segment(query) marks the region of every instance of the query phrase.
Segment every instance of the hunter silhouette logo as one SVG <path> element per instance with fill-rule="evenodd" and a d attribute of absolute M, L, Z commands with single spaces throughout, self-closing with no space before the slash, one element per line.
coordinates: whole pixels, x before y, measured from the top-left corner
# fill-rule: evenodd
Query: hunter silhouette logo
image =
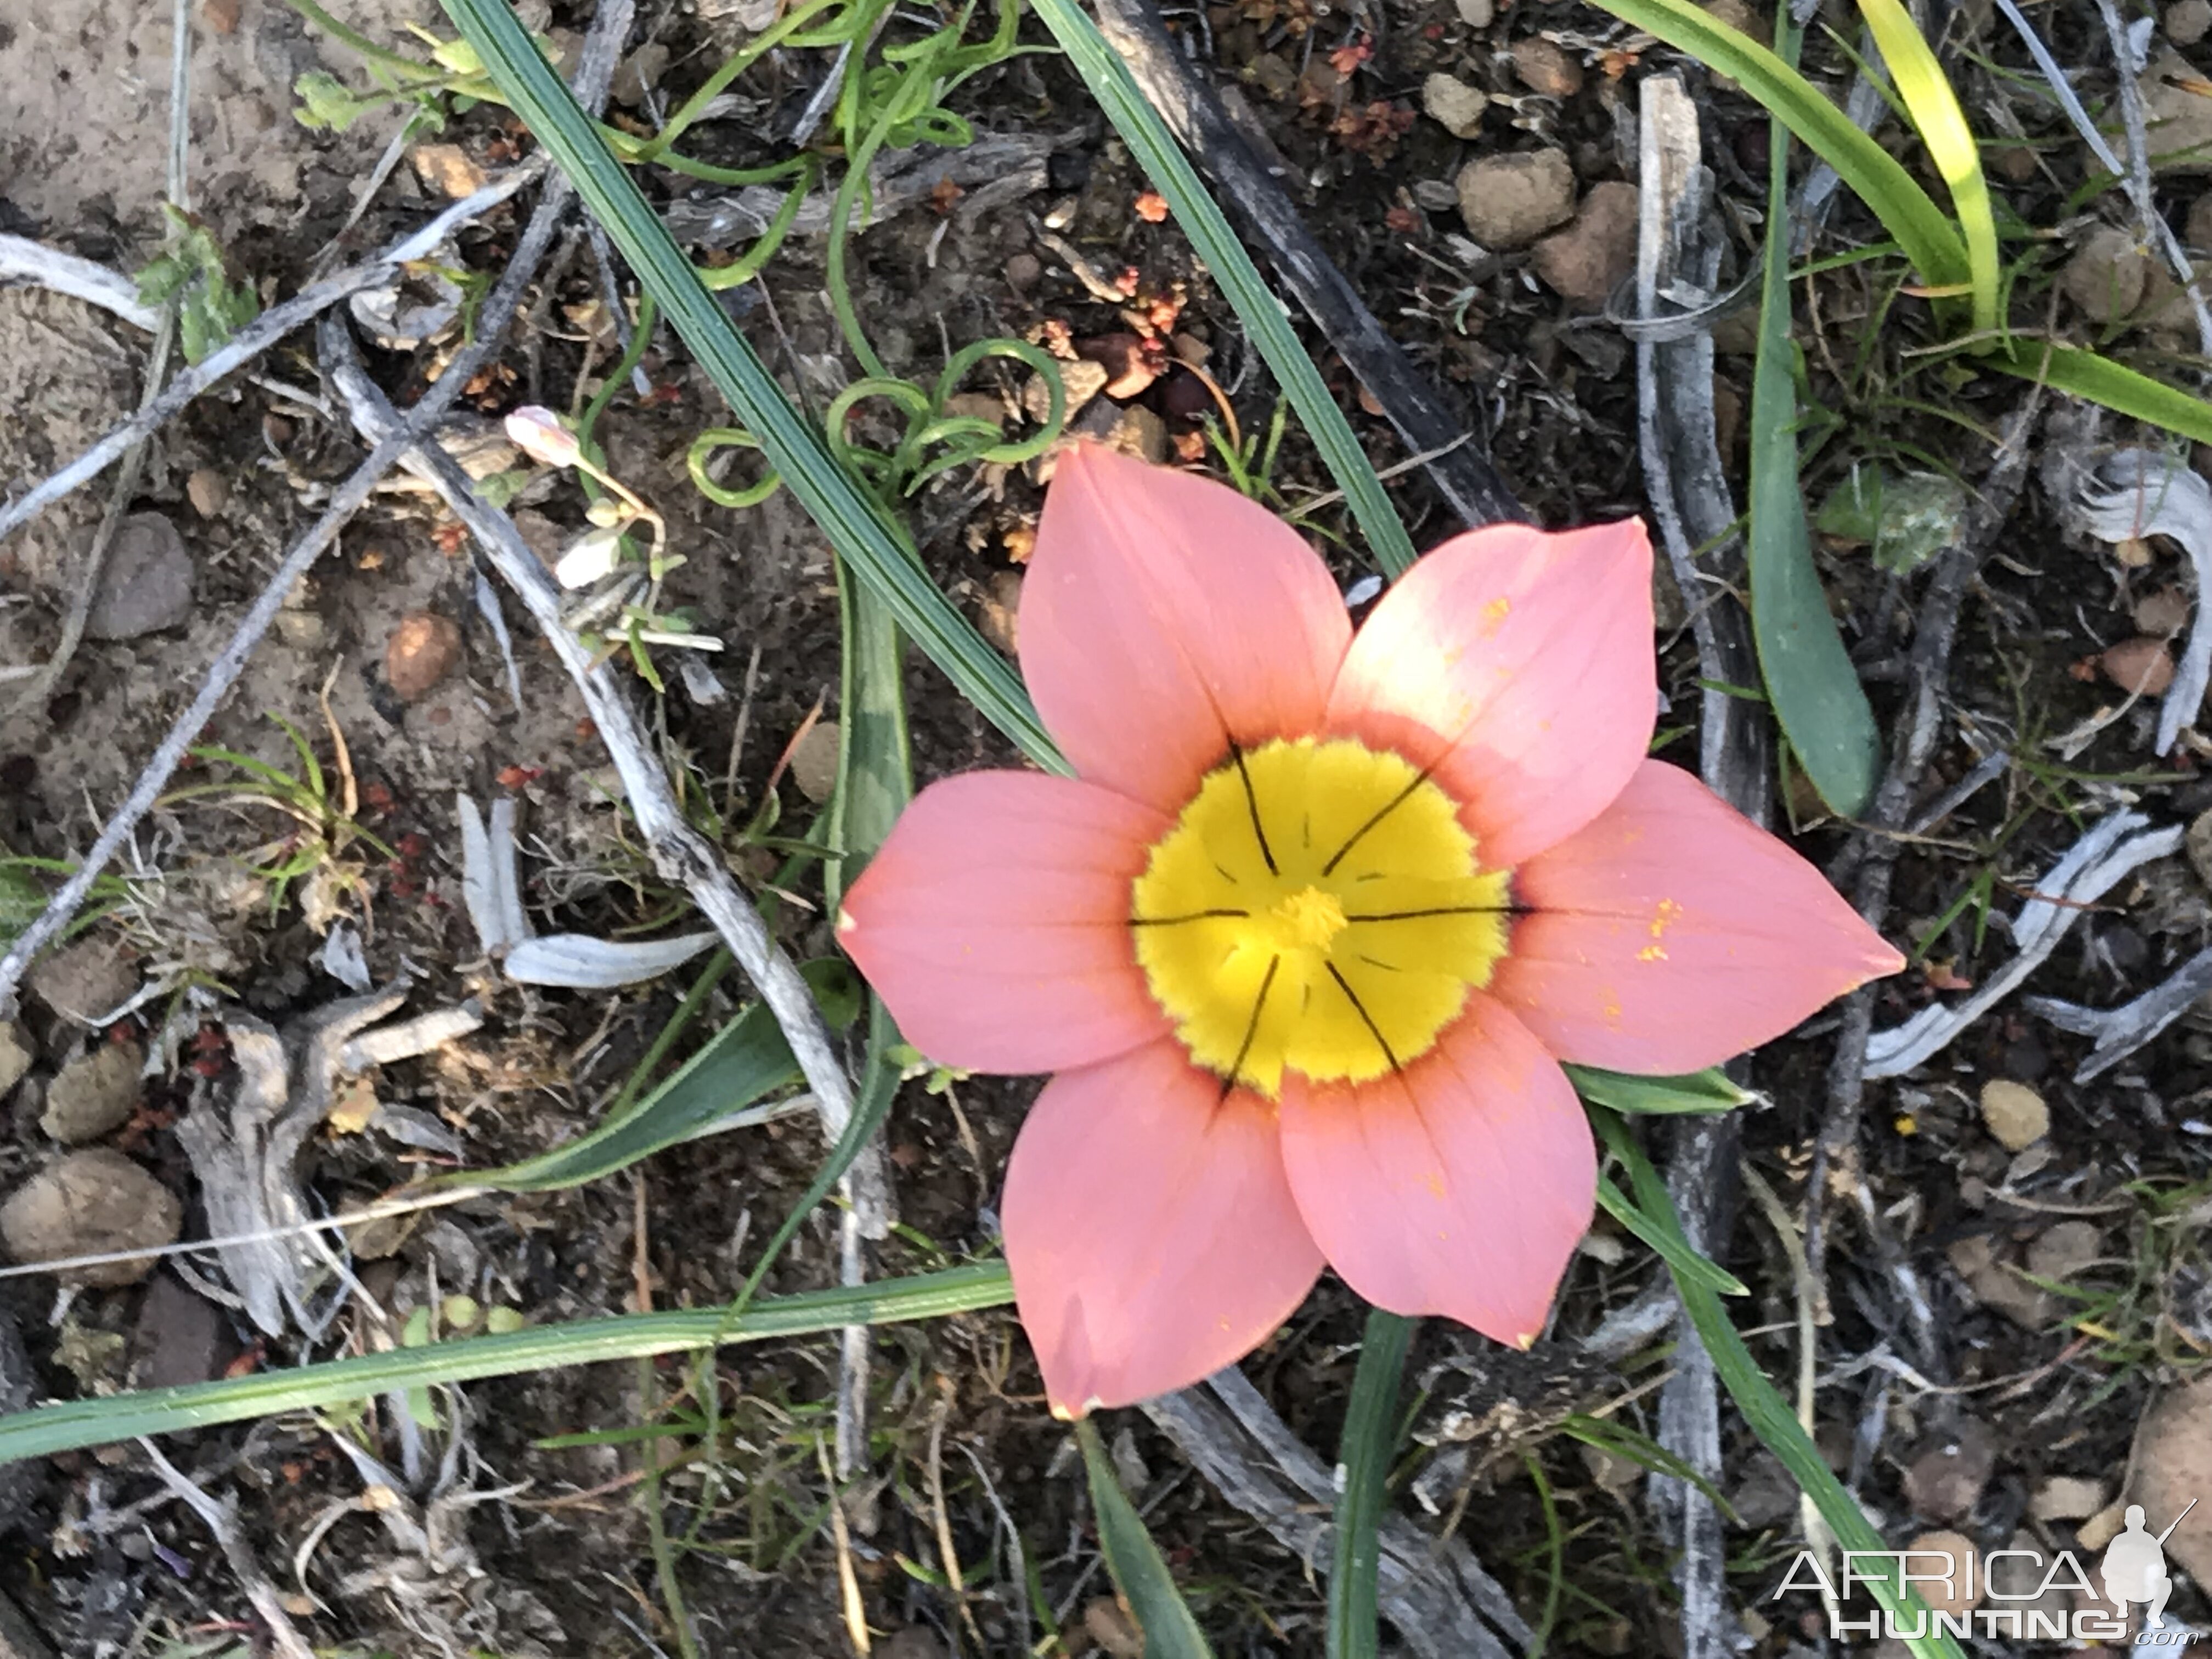
<path fill-rule="evenodd" d="M 2126 1643 L 2133 1607 L 2147 1609 L 2132 1646 L 2187 1645 L 2203 1639 L 2202 1634 L 2167 1621 L 2164 1613 L 2176 1584 L 2166 1564 L 2165 1545 L 2197 1503 L 2193 1498 L 2162 1532 L 2151 1533 L 2142 1505 L 2130 1505 L 2124 1512 L 2124 1529 L 2112 1538 L 2096 1569 L 2104 1587 L 2100 1596 L 2084 1561 L 2069 1549 L 2051 1553 L 2028 1547 L 1963 1552 L 1929 1548 L 1843 1550 L 1833 1578 L 1818 1552 L 1802 1550 L 1771 1595 L 1817 1589 L 1826 1603 L 1829 1637 L 1837 1642 L 1856 1637 L 1909 1642 L 1936 1637 L 2087 1643 Z M 1906 1613 L 1898 1600 L 1907 1590 L 1917 1591 L 1923 1604 Z M 1869 1593 L 1882 1605 L 1877 1609 L 1844 1605 Z"/>
<path fill-rule="evenodd" d="M 2141 1505 L 2131 1505 L 2124 1511 L 2124 1530 L 2112 1539 L 2099 1569 L 2108 1597 L 2124 1620 L 2127 1616 L 2129 1602 L 2149 1603 L 2147 1626 L 2154 1629 L 2165 1629 L 2164 1611 L 2174 1585 L 2166 1568 L 2163 1547 L 2166 1540 L 2196 1505 L 2194 1498 L 2165 1530 L 2154 1535 L 2147 1531 L 2145 1512 Z"/>

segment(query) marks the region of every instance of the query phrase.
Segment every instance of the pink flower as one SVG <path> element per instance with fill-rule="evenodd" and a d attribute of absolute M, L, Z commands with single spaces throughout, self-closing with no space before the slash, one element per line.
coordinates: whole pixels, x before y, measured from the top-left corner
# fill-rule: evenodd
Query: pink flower
<path fill-rule="evenodd" d="M 1696 1071 L 1770 1039 L 1901 960 L 1802 860 L 1678 769 L 1645 758 L 1656 708 L 1649 542 L 1634 520 L 1556 534 L 1504 525 L 1454 538 L 1389 589 L 1356 636 L 1329 573 L 1293 531 L 1227 488 L 1082 446 L 1063 457 L 1043 514 L 1019 617 L 1020 662 L 1039 710 L 1079 776 L 988 770 L 937 782 L 917 798 L 846 899 L 840 936 L 914 1043 L 939 1063 L 995 1073 L 1054 1071 L 1018 1133 L 1001 1212 L 1018 1304 L 1057 1411 L 1123 1404 L 1188 1384 L 1249 1351 L 1297 1308 L 1326 1263 L 1370 1303 L 1404 1314 L 1444 1314 L 1506 1343 L 1532 1342 L 1592 1210 L 1596 1161 L 1588 1123 L 1559 1060 L 1649 1074 Z"/>

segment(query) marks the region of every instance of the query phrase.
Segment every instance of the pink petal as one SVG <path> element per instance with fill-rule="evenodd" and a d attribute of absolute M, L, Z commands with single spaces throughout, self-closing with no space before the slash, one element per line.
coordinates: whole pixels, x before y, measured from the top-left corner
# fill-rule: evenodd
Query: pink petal
<path fill-rule="evenodd" d="M 1008 1169 L 1001 1218 L 1018 1304 L 1055 1410 L 1077 1416 L 1096 1407 L 1125 1405 L 1188 1385 L 1247 1353 L 1294 1311 L 1318 1275 L 1322 1257 L 1289 1194 L 1271 1109 L 1246 1091 L 1222 1097 L 1218 1079 L 1192 1067 L 1177 1043 L 1164 1041 L 1100 1065 L 1060 1073 L 1048 1083 L 1021 1128 Z"/>
<path fill-rule="evenodd" d="M 1520 919 L 1490 988 L 1562 1060 L 1631 1073 L 1679 1074 L 1715 1064 L 1785 1032 L 1838 995 L 1904 966 L 1903 957 L 1866 925 L 1812 865 L 1733 811 L 1686 771 L 1647 761 L 1613 805 L 1592 824 L 1521 867 L 1515 878 L 1516 900 L 1537 912 Z"/>
<path fill-rule="evenodd" d="M 1084 443 L 1059 457 L 1023 592 L 1018 629 L 1020 666 L 1046 725 L 1081 775 L 1174 813 L 1186 803 L 1203 774 L 1223 760 L 1232 738 L 1245 747 L 1316 729 L 1352 630 L 1343 602 L 1324 565 L 1293 530 L 1228 487 Z"/>
<path fill-rule="evenodd" d="M 1031 773 L 988 770 L 936 782 L 914 799 L 846 898 L 838 925 L 840 941 L 888 1005 L 907 1038 L 936 1062 L 971 1070 L 1023 1074 L 1099 1060 L 1158 1038 L 1169 1026 L 1146 988 L 1128 928 L 1131 883 L 1169 822 L 1149 808 L 1091 784 Z"/>
<path fill-rule="evenodd" d="M 1424 557 L 1382 599 L 1356 635 L 1329 702 L 1329 726 L 1425 766 L 1457 801 L 1486 867 L 1510 867 L 1587 823 L 1609 804 L 1645 753 L 1656 717 L 1650 545 L 1640 521 L 1626 521 L 1560 533 L 1502 524 L 1455 537 Z"/>
<path fill-rule="evenodd" d="M 1286 1073 L 1279 1108 L 1284 1158 L 1298 1207 L 1331 1266 L 1363 1297 L 1395 1313 L 1447 1315 L 1498 1340 L 1526 1347 L 1541 1328 L 1570 1256 L 1590 1223 L 1597 1164 L 1589 1125 L 1566 1077 L 1534 1037 L 1508 1012 L 1480 992 L 1431 1051 L 1403 1070 L 1365 1084 L 1322 1085 Z"/>

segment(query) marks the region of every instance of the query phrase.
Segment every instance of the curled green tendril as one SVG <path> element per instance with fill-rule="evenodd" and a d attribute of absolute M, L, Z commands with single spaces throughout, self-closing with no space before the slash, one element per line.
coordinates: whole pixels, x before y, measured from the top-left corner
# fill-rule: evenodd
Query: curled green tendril
<path fill-rule="evenodd" d="M 744 448 L 757 452 L 761 447 L 756 435 L 742 428 L 723 427 L 705 430 L 693 442 L 686 454 L 686 469 L 696 489 L 709 501 L 726 508 L 741 509 L 760 505 L 775 492 L 782 480 L 772 468 L 752 485 L 733 489 L 715 482 L 706 469 L 716 453 L 725 448 Z"/>

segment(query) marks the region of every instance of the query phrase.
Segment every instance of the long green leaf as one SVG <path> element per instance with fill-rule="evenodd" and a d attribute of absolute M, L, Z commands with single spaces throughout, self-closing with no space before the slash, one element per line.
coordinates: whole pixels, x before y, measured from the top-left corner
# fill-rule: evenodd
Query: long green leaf
<path fill-rule="evenodd" d="M 1754 1097 L 1737 1086 L 1718 1068 L 1679 1076 L 1643 1076 L 1566 1064 L 1563 1068 L 1579 1096 L 1589 1103 L 1632 1115 L 1707 1113 L 1733 1109 L 1748 1103 Z"/>
<path fill-rule="evenodd" d="M 1245 250 L 1161 118 L 1096 26 L 1073 0 L 1032 0 L 1035 9 L 1173 212 L 1176 222 L 1215 277 L 1269 368 L 1291 400 L 1357 520 L 1377 564 L 1394 578 L 1413 565 L 1415 551 L 1358 440 Z"/>
<path fill-rule="evenodd" d="M 778 1090 L 795 1086 L 803 1078 L 776 1022 L 764 1005 L 754 1004 L 729 1022 L 674 1073 L 594 1130 L 546 1153 L 489 1171 L 461 1170 L 442 1179 L 441 1184 L 489 1187 L 508 1191 L 544 1191 L 570 1187 L 605 1177 L 672 1145 L 693 1138 Z M 850 1024 L 859 1005 L 851 969 L 841 960 L 830 959 L 803 966 L 830 1025 L 840 1031 Z"/>
<path fill-rule="evenodd" d="M 1720 21 L 1687 0 L 1595 0 L 1601 8 L 1739 82 L 1747 92 L 1826 161 L 1881 219 L 1929 285 L 1965 288 L 1971 271 L 1957 227 L 1903 167 L 1794 69 L 1756 41 Z"/>
<path fill-rule="evenodd" d="M 1085 1417 L 1075 1423 L 1097 1520 L 1101 1549 L 1112 1580 L 1129 1605 L 1143 1632 L 1145 1659 L 1212 1659 L 1211 1649 L 1137 1511 L 1122 1490 L 1092 1420 Z"/>
<path fill-rule="evenodd" d="M 1760 319 L 1751 401 L 1747 557 L 1753 630 L 1765 686 L 1790 749 L 1828 808 L 1844 817 L 1856 817 L 1870 801 L 1879 777 L 1881 744 L 1873 711 L 1842 640 L 1814 562 L 1802 490 L 1789 274 L 1788 128 L 1776 121 L 1770 129 L 1770 185 Z M 1777 9 L 1777 58 L 1794 69 L 1800 40 L 1786 3 Z"/>
<path fill-rule="evenodd" d="M 1998 322 L 1999 274 L 1997 232 L 1978 146 L 1964 112 L 1934 52 L 1900 0 L 1860 0 L 1860 7 L 1911 118 L 1948 189 L 1960 226 L 1963 228 L 1971 281 L 1973 325 L 1979 331 L 1994 331 Z"/>
<path fill-rule="evenodd" d="M 1597 1206 L 1663 1259 L 1678 1279 L 1693 1279 L 1720 1295 L 1748 1296 L 1748 1289 L 1739 1279 L 1696 1250 L 1678 1228 L 1667 1225 L 1673 1212 L 1660 1213 L 1648 1211 L 1617 1188 L 1609 1179 L 1601 1174 L 1596 1182 L 1595 1198 Z"/>
<path fill-rule="evenodd" d="M 1973 359 L 1976 363 L 2025 379 L 2045 383 L 2056 389 L 2161 428 L 2196 442 L 2212 444 L 2212 404 L 2084 349 L 2015 338 L 2008 347 Z"/>
<path fill-rule="evenodd" d="M 881 1324 L 926 1320 L 1006 1304 L 1012 1297 L 1011 1281 L 1003 1262 L 991 1261 L 867 1285 L 807 1292 L 760 1301 L 732 1325 L 724 1310 L 633 1316 L 534 1328 L 507 1334 L 477 1337 L 218 1381 L 44 1406 L 0 1419 L 0 1463 L 119 1440 L 339 1404 L 395 1391 L 734 1343 L 830 1332 L 854 1323 Z"/>
<path fill-rule="evenodd" d="M 1415 1320 L 1375 1308 L 1367 1317 L 1340 1448 L 1340 1487 L 1334 1510 L 1334 1565 L 1328 1579 L 1327 1659 L 1374 1659 L 1378 1651 L 1377 1582 L 1380 1558 L 1379 1530 L 1399 1421 L 1396 1401 Z"/>
<path fill-rule="evenodd" d="M 1036 763 L 1051 770 L 1067 770 L 1016 674 L 936 587 L 900 528 L 889 522 L 832 459 L 820 435 L 800 417 L 654 214 L 626 168 L 616 159 L 503 0 L 440 0 L 513 107 L 558 163 L 680 335 L 786 483 L 862 580 L 882 595 L 899 625 L 979 709 Z"/>
<path fill-rule="evenodd" d="M 1884 1556 L 1887 1545 L 1838 1480 L 1785 1400 L 1760 1370 L 1709 1285 L 1695 1277 L 1676 1274 L 1675 1291 L 1714 1364 L 1716 1374 L 1754 1434 L 1771 1450 L 1814 1504 L 1843 1550 L 1868 1552 L 1856 1570 L 1883 1608 L 1897 1613 L 1904 1628 L 1928 1628 L 1928 1618 L 1921 1600 L 1899 1576 L 1897 1562 Z M 1638 1199 L 1649 1212 L 1662 1215 L 1678 1234 L 1681 1229 L 1664 1184 L 1620 1118 L 1600 1123 L 1601 1135 L 1627 1167 Z M 1905 1645 L 1917 1659 L 1965 1659 L 1957 1644 L 1948 1636 L 1907 1638 Z"/>

